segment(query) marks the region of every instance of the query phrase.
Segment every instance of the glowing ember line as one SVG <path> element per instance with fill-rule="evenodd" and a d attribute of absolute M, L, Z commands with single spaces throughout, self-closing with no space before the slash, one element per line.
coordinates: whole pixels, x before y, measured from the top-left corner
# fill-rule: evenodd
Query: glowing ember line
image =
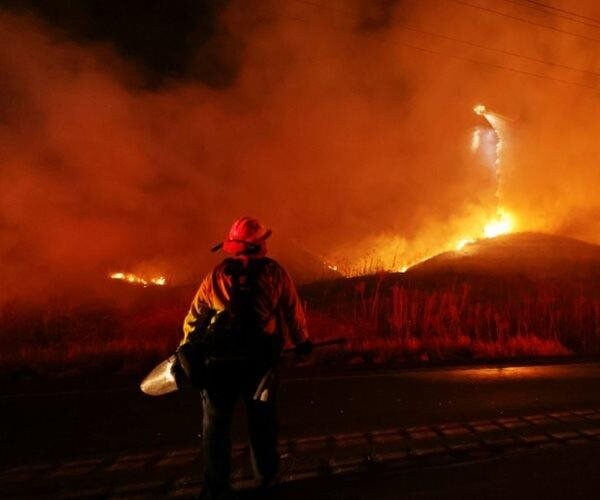
<path fill-rule="evenodd" d="M 401 273 L 405 273 L 407 271 L 412 267 L 425 261 L 432 257 L 435 254 L 433 254 L 421 258 L 414 261 L 409 264 L 406 264 L 401 267 L 396 270 Z"/>
<path fill-rule="evenodd" d="M 120 272 L 117 272 L 109 274 L 109 278 L 116 280 L 123 281 L 133 284 L 141 285 L 146 287 L 150 284 L 158 286 L 163 286 L 167 284 L 166 280 L 163 276 L 159 276 L 146 279 L 146 278 L 130 273 Z"/>

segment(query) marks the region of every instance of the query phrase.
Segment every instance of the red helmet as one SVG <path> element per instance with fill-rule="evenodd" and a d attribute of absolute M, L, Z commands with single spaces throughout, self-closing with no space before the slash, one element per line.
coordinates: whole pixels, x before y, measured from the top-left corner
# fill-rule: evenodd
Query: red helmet
<path fill-rule="evenodd" d="M 242 217 L 233 223 L 226 240 L 214 246 L 211 251 L 216 251 L 222 248 L 226 252 L 233 255 L 248 254 L 262 254 L 267 251 L 265 241 L 271 234 L 271 230 L 267 228 L 259 221 L 255 218 L 249 217 Z"/>

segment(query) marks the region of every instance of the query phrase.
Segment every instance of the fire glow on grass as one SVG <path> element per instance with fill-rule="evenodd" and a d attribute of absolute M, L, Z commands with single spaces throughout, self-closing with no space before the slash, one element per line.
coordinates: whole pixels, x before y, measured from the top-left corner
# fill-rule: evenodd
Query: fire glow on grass
<path fill-rule="evenodd" d="M 136 275 L 132 273 L 118 272 L 113 273 L 109 274 L 109 278 L 116 280 L 127 282 L 136 285 L 140 285 L 146 287 L 150 285 L 161 286 L 166 285 L 166 280 L 163 276 L 159 276 L 148 278 Z"/>

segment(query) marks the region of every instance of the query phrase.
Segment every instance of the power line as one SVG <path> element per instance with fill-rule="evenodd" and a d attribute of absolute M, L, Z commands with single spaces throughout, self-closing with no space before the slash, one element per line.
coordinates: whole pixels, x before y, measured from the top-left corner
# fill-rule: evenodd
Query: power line
<path fill-rule="evenodd" d="M 492 52 L 519 58 L 530 61 L 555 67 L 584 73 L 600 77 L 600 73 L 580 68 L 551 61 L 540 59 L 513 51 L 482 45 L 474 42 L 443 34 L 421 29 L 401 23 L 397 26 L 403 29 L 447 40 Z"/>
<path fill-rule="evenodd" d="M 590 21 L 599 25 L 600 25 L 600 19 L 595 18 L 582 15 L 572 11 L 556 7 L 549 4 L 545 4 L 541 2 L 533 0 L 522 0 L 524 1 L 536 5 L 543 7 L 549 10 L 553 10 L 559 12 Z"/>
<path fill-rule="evenodd" d="M 555 62 L 539 59 L 516 52 L 483 45 L 477 43 L 443 34 L 434 32 L 411 26 L 394 18 L 398 27 L 402 29 L 459 43 L 488 51 L 519 58 L 555 67 L 588 74 L 598 77 L 600 77 L 600 73 Z M 334 10 L 349 15 L 354 15 L 350 12 L 342 9 L 329 7 L 309 0 L 294 0 L 296 1 L 317 8 L 326 8 L 330 10 Z"/>
<path fill-rule="evenodd" d="M 555 62 L 539 59 L 516 52 L 483 45 L 470 41 L 447 35 L 426 30 L 409 25 L 393 17 L 397 26 L 402 29 L 458 43 L 472 47 L 518 58 L 525 60 L 560 68 L 592 75 L 596 77 L 600 77 L 600 73 Z M 328 6 L 309 0 L 294 0 L 297 2 L 316 8 L 339 12 L 348 15 L 354 15 L 353 13 L 346 10 Z"/>
<path fill-rule="evenodd" d="M 387 40 L 372 34 L 367 33 L 363 33 L 355 36 L 364 36 L 375 39 L 380 42 L 390 45 L 400 46 L 427 53 L 463 61 L 479 65 L 487 66 L 495 69 L 499 69 L 515 73 L 568 85 L 571 85 L 596 91 L 600 90 L 598 87 L 582 83 L 552 77 L 539 73 L 532 72 L 511 67 L 500 64 L 483 61 L 474 58 L 443 52 L 433 49 L 407 43 Z M 311 5 L 318 8 L 323 8 L 333 10 L 325 6 L 311 2 L 308 0 L 294 0 L 300 3 Z M 286 16 L 293 20 L 309 23 L 309 21 L 295 17 Z M 339 27 L 337 31 L 342 31 Z M 340 9 L 332 9 L 335 11 Z"/>
<path fill-rule="evenodd" d="M 512 15 L 504 12 L 467 2 L 463 0 L 451 0 L 452 2 L 491 13 L 514 20 L 515 20 L 534 26 L 546 29 L 576 37 L 597 43 L 600 43 L 600 39 L 561 29 L 517 16 Z"/>
<path fill-rule="evenodd" d="M 487 62 L 476 59 L 438 51 L 436 50 L 413 45 L 402 42 L 389 42 L 382 40 L 385 43 L 396 44 L 428 53 L 435 54 L 480 65 L 488 66 L 496 69 L 500 69 L 516 73 L 538 78 L 554 81 L 559 83 L 573 85 L 594 90 L 599 90 L 599 87 L 552 77 L 538 73 L 522 70 L 499 64 Z"/>
<path fill-rule="evenodd" d="M 546 6 L 543 8 L 533 6 L 524 4 L 516 0 L 502 0 L 502 1 L 516 5 L 542 13 L 553 16 L 573 22 L 598 29 L 600 28 L 600 21 L 596 24 L 583 20 L 579 19 L 575 19 L 569 16 L 576 16 L 576 14 L 563 15 L 552 11 L 550 7 Z M 528 1 L 533 4 L 542 6 L 542 3 L 528 0 L 522 0 L 524 1 Z M 559 11 L 563 12 L 560 8 Z"/>

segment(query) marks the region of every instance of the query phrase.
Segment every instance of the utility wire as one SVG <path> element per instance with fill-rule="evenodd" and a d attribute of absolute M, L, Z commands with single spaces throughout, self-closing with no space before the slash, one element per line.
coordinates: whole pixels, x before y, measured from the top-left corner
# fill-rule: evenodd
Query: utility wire
<path fill-rule="evenodd" d="M 600 73 L 555 62 L 539 59 L 516 52 L 483 45 L 473 42 L 448 35 L 443 34 L 426 30 L 409 25 L 396 18 L 391 18 L 396 21 L 395 25 L 404 30 L 423 34 L 480 49 L 526 60 L 559 68 L 588 74 L 596 77 L 600 77 Z M 294 0 L 294 1 L 320 9 L 326 9 L 332 11 L 339 12 L 346 15 L 355 16 L 352 12 L 346 10 L 328 6 L 309 0 Z"/>
<path fill-rule="evenodd" d="M 595 18 L 582 15 L 578 13 L 568 10 L 556 7 L 549 4 L 545 4 L 545 3 L 533 0 L 522 0 L 534 5 L 537 5 L 545 8 L 546 9 L 555 11 L 559 12 L 590 21 L 600 26 L 600 19 Z"/>
<path fill-rule="evenodd" d="M 527 5 L 519 1 L 515 0 L 500 0 L 502 1 L 523 7 L 538 12 L 564 19 L 569 21 L 598 29 L 600 28 L 600 20 L 598 23 L 594 23 L 587 21 L 579 19 L 574 19 L 571 15 L 575 16 L 576 14 L 563 15 L 543 8 L 537 7 L 531 5 Z M 536 5 L 544 5 L 538 2 L 530 2 Z M 530 0 L 523 0 L 528 1 Z"/>
<path fill-rule="evenodd" d="M 600 43 L 600 39 L 565 30 L 558 28 L 517 16 L 479 5 L 470 3 L 463 0 L 450 0 L 457 4 L 480 10 L 498 15 L 507 18 L 525 23 L 534 26 L 554 31 L 560 33 L 583 39 L 597 43 Z"/>
<path fill-rule="evenodd" d="M 467 62 L 481 66 L 487 66 L 491 68 L 504 70 L 509 72 L 528 76 L 541 79 L 574 86 L 596 91 L 600 90 L 598 87 L 594 86 L 553 77 L 541 74 L 510 67 L 499 64 L 482 61 L 478 59 L 442 52 L 437 50 L 419 46 L 404 42 L 394 42 L 387 40 L 376 38 L 380 42 L 389 45 L 405 47 L 427 53 Z M 308 20 L 290 16 L 285 16 L 294 21 L 300 21 L 306 24 L 311 24 Z M 362 35 L 373 37 L 373 35 Z M 296 0 L 304 2 L 304 0 Z"/>
<path fill-rule="evenodd" d="M 543 74 L 522 70 L 499 64 L 487 62 L 476 59 L 443 52 L 402 42 L 389 42 L 380 38 L 378 39 L 385 43 L 398 44 L 406 47 L 425 52 L 468 62 L 479 65 L 483 65 L 497 69 L 500 69 L 516 73 L 538 78 L 549 80 L 560 83 L 567 84 L 594 90 L 600 90 L 598 87 L 590 85 L 552 77 Z"/>
<path fill-rule="evenodd" d="M 600 73 L 590 70 L 588 70 L 547 60 L 540 59 L 513 51 L 482 45 L 474 42 L 443 34 L 429 31 L 402 24 L 397 26 L 405 30 L 419 33 L 451 41 L 476 48 L 484 50 L 514 57 L 530 61 L 555 67 L 588 74 L 600 77 Z"/>
<path fill-rule="evenodd" d="M 555 67 L 588 74 L 598 77 L 600 77 L 600 73 L 555 62 L 539 59 L 516 52 L 483 45 L 473 42 L 448 35 L 443 34 L 426 30 L 409 25 L 396 18 L 393 18 L 396 22 L 395 26 L 405 30 L 427 35 L 477 48 L 488 51 L 519 58 L 530 61 Z M 308 0 L 295 0 L 296 2 L 305 4 L 317 8 L 323 8 L 335 11 L 349 15 L 354 15 L 350 12 L 342 9 L 327 6 Z"/>

